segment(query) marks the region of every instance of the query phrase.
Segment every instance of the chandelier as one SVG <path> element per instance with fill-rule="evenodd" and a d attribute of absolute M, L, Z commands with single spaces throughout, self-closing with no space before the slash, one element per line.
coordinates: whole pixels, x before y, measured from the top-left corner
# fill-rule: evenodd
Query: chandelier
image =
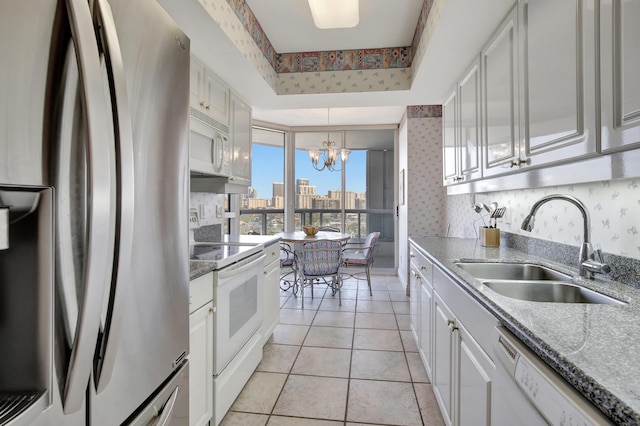
<path fill-rule="evenodd" d="M 330 140 L 330 131 L 327 129 L 327 139 L 322 142 L 322 148 L 314 148 L 307 150 L 313 166 L 316 170 L 321 171 L 326 169 L 330 171 L 340 171 L 342 168 L 337 167 L 338 161 L 338 156 L 340 156 L 342 163 L 346 163 L 351 150 L 343 149 L 336 149 L 336 143 Z M 327 124 L 329 127 L 330 119 L 330 110 L 327 108 Z"/>

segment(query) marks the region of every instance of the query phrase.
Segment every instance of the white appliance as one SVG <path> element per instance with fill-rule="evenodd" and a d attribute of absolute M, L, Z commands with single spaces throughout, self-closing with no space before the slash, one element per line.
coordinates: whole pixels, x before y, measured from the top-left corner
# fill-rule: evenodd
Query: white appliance
<path fill-rule="evenodd" d="M 494 340 L 494 353 L 496 364 L 496 374 L 492 396 L 492 425 L 507 426 L 517 425 L 524 426 L 545 425 L 549 424 L 560 426 L 568 425 L 595 426 L 612 423 L 607 418 L 537 356 L 502 326 L 497 326 Z"/>
<path fill-rule="evenodd" d="M 190 121 L 190 170 L 195 174 L 211 175 L 227 177 L 231 175 L 232 149 L 229 134 L 219 129 L 213 127 L 191 116 Z"/>
<path fill-rule="evenodd" d="M 262 358 L 262 348 L 259 330 L 262 324 L 264 313 L 264 288 L 263 283 L 265 254 L 263 244 L 219 242 L 221 243 L 195 243 L 191 245 L 191 261 L 205 261 L 214 268 L 213 274 L 214 334 L 213 420 L 213 424 L 218 425 L 252 374 Z"/>
<path fill-rule="evenodd" d="M 188 144 L 190 41 L 155 0 L 5 0 L 0 3 L 0 40 L 0 57 L 0 206 L 8 215 L 8 241 L 0 241 L 0 288 L 0 425 L 52 425 L 188 424 L 188 384 L 189 318 L 188 199 L 189 191 Z"/>

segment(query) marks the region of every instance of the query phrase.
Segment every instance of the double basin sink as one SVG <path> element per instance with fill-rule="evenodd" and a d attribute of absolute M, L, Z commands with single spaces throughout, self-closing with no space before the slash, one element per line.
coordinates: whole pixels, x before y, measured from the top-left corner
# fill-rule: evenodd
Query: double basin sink
<path fill-rule="evenodd" d="M 611 304 L 625 305 L 625 303 L 595 291 L 573 284 L 571 276 L 540 265 L 525 263 L 473 262 L 458 261 L 454 263 L 459 267 L 475 278 L 479 279 L 483 285 L 504 296 L 517 299 L 536 302 Z"/>

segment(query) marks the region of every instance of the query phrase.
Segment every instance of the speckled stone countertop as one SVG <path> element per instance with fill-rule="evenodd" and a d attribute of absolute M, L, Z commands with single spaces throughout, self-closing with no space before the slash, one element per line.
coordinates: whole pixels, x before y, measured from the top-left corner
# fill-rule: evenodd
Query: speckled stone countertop
<path fill-rule="evenodd" d="M 256 244 L 261 244 L 265 247 L 267 247 L 278 242 L 281 238 L 275 235 L 244 235 L 236 236 L 224 235 L 223 242 L 243 243 Z M 214 270 L 213 264 L 210 262 L 198 260 L 190 260 L 190 280 L 193 280 Z"/>
<path fill-rule="evenodd" d="M 411 241 L 418 245 L 433 261 L 494 315 L 504 325 L 540 357 L 617 424 L 640 425 L 640 290 L 611 281 L 601 280 L 585 280 L 577 276 L 577 270 L 506 247 L 493 248 L 484 247 L 475 239 L 420 237 L 410 237 Z M 508 262 L 523 261 L 545 265 L 573 276 L 573 282 L 625 302 L 627 305 L 582 304 L 529 302 L 503 296 L 490 289 L 453 263 L 461 259 L 487 260 Z"/>

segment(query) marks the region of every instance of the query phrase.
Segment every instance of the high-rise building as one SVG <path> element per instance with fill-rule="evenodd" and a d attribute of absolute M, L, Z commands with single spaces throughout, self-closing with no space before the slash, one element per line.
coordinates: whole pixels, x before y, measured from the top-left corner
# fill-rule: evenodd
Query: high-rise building
<path fill-rule="evenodd" d="M 282 182 L 273 182 L 272 184 L 273 190 L 272 188 L 273 196 L 274 197 L 284 197 L 284 183 Z"/>
<path fill-rule="evenodd" d="M 284 209 L 284 198 L 285 197 L 281 196 L 274 195 L 272 198 L 272 206 L 270 206 L 274 209 Z"/>
<path fill-rule="evenodd" d="M 248 198 L 258 198 L 258 192 L 256 188 L 250 187 L 249 186 L 248 193 Z"/>

